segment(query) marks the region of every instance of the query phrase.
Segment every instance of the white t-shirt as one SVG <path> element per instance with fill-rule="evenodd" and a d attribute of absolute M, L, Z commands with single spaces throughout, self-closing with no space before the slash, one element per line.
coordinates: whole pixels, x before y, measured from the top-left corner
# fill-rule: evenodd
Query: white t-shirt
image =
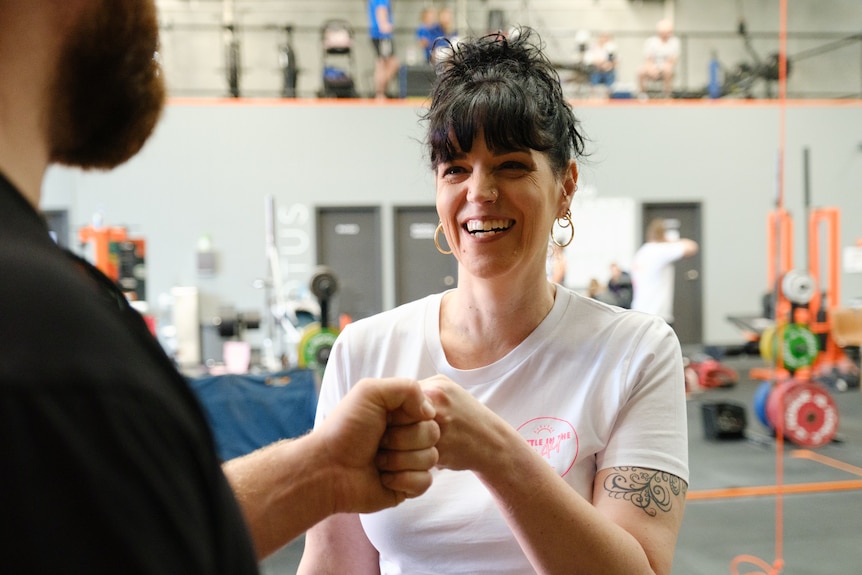
<path fill-rule="evenodd" d="M 678 59 L 680 52 L 680 42 L 677 37 L 672 36 L 666 41 L 662 41 L 660 37 L 656 36 L 651 36 L 646 41 L 644 47 L 644 55 L 646 59 L 653 58 L 656 65 L 661 66 L 664 62 L 672 57 Z"/>
<path fill-rule="evenodd" d="M 688 480 L 687 428 L 683 373 L 679 344 L 670 327 L 658 318 L 609 306 L 557 286 L 554 306 L 542 323 L 515 350 L 491 365 L 466 371 L 449 366 L 439 338 L 440 293 L 346 326 L 333 347 L 323 380 L 317 415 L 318 424 L 355 382 L 364 377 L 407 377 L 422 379 L 438 373 L 449 376 L 517 429 L 577 492 L 591 500 L 593 479 L 598 469 L 622 466 L 637 466 L 664 471 Z M 433 486 L 426 493 L 395 508 L 360 517 L 367 536 L 380 553 L 381 574 L 497 574 L 521 575 L 534 572 L 487 490 L 470 471 L 435 470 Z"/>
<path fill-rule="evenodd" d="M 599 45 L 597 42 L 591 45 L 584 58 L 585 63 L 589 65 L 597 65 L 609 61 L 617 51 L 615 44 L 612 42 L 607 42 L 603 45 Z"/>
<path fill-rule="evenodd" d="M 640 247 L 634 256 L 631 268 L 631 273 L 633 288 L 633 299 L 631 309 L 660 316 L 669 323 L 673 323 L 674 273 L 674 263 L 685 256 L 685 246 L 679 242 L 647 242 Z"/>

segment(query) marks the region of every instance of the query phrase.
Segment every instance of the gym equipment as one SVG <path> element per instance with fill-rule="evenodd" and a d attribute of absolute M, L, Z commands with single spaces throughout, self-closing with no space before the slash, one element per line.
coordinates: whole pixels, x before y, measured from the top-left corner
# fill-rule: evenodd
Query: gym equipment
<path fill-rule="evenodd" d="M 240 77 L 240 47 L 235 20 L 235 4 L 236 0 L 224 0 L 222 14 L 223 43 L 225 52 L 225 69 L 229 95 L 234 98 L 240 97 L 240 89 L 239 85 Z"/>
<path fill-rule="evenodd" d="M 801 305 L 808 304 L 814 296 L 815 288 L 814 278 L 807 273 L 795 270 L 789 270 L 782 279 L 781 287 L 785 297 L 793 303 Z"/>
<path fill-rule="evenodd" d="M 834 439 L 838 428 L 839 418 L 838 410 L 833 398 L 822 386 L 806 381 L 791 379 L 780 383 L 772 390 L 766 402 L 766 418 L 770 427 L 778 432 L 779 428 L 788 440 L 799 446 L 813 448 L 820 447 L 829 443 Z"/>
<path fill-rule="evenodd" d="M 754 410 L 759 420 L 775 432 L 777 436 L 804 447 L 819 447 L 833 441 L 837 431 L 839 420 L 838 409 L 827 388 L 846 389 L 858 380 L 858 371 L 847 367 L 848 361 L 833 332 L 833 315 L 839 306 L 838 227 L 838 210 L 834 208 L 811 209 L 808 191 L 808 152 L 806 148 L 804 156 L 806 193 L 805 198 L 807 221 L 807 261 L 804 269 L 793 269 L 793 224 L 789 214 L 781 206 L 780 197 L 775 210 L 769 214 L 767 239 L 768 255 L 767 280 L 771 290 L 769 307 L 774 321 L 760 332 L 759 347 L 760 355 L 772 364 L 770 369 L 752 369 L 750 377 L 764 381 L 754 394 Z M 821 236 L 827 240 L 827 258 L 825 266 L 821 266 Z"/>
<path fill-rule="evenodd" d="M 219 311 L 219 315 L 213 318 L 212 322 L 221 337 L 242 340 L 245 331 L 249 329 L 259 329 L 261 322 L 261 315 L 258 311 L 238 312 L 235 308 L 228 306 L 222 306 Z"/>
<path fill-rule="evenodd" d="M 755 392 L 753 399 L 753 406 L 756 417 L 765 427 L 771 427 L 766 414 L 766 406 L 768 398 L 774 385 L 769 381 L 765 381 L 760 384 Z"/>
<path fill-rule="evenodd" d="M 724 388 L 731 387 L 737 384 L 738 380 L 738 373 L 733 369 L 721 364 L 718 360 L 708 356 L 694 358 L 688 362 L 688 367 L 696 374 L 698 386 L 706 388 Z"/>
<path fill-rule="evenodd" d="M 790 324 L 780 329 L 781 351 L 781 363 L 787 368 L 794 371 L 804 367 L 810 367 L 816 359 L 819 351 L 817 338 L 807 326 L 799 324 Z"/>
<path fill-rule="evenodd" d="M 717 79 L 712 79 L 708 87 L 702 91 L 714 98 L 740 94 L 749 99 L 753 98 L 753 87 L 759 80 L 764 82 L 766 98 L 773 98 L 773 85 L 779 80 L 780 56 L 777 52 L 769 54 L 764 60 L 753 48 L 746 24 L 744 20 L 740 20 L 737 32 L 742 37 L 745 48 L 751 58 L 751 62 L 742 62 L 724 73 L 723 81 L 719 87 Z M 791 68 L 789 59 L 785 58 L 786 70 L 785 75 L 789 76 Z M 715 55 L 710 64 L 713 68 L 718 61 Z M 718 77 L 718 70 L 710 73 Z"/>
<path fill-rule="evenodd" d="M 808 220 L 808 256 L 807 271 L 793 269 L 792 260 L 793 225 L 789 214 L 780 208 L 769 214 L 768 225 L 770 232 L 767 237 L 768 253 L 767 281 L 770 286 L 778 286 L 771 294 L 770 311 L 775 315 L 771 326 L 760 329 L 759 350 L 762 358 L 776 362 L 775 370 L 752 370 L 752 377 L 756 379 L 785 378 L 800 369 L 820 367 L 825 364 L 835 364 L 843 358 L 843 352 L 831 336 L 831 310 L 838 309 L 840 300 L 838 250 L 838 210 L 834 208 L 821 208 L 810 210 Z M 821 227 L 825 227 L 825 235 L 829 244 L 825 275 L 821 274 L 820 249 Z M 826 288 L 821 287 L 821 279 L 826 279 Z"/>
<path fill-rule="evenodd" d="M 313 295 L 318 299 L 320 306 L 320 322 L 310 324 L 304 329 L 302 337 L 299 343 L 299 367 L 307 367 L 322 371 L 326 364 L 338 334 L 338 330 L 328 326 L 329 300 L 334 296 L 338 289 L 338 281 L 336 275 L 331 269 L 324 266 L 318 266 L 315 270 L 310 281 L 310 288 Z"/>
<path fill-rule="evenodd" d="M 702 412 L 705 438 L 713 440 L 744 439 L 747 420 L 744 405 L 734 402 L 709 402 L 702 404 Z"/>
<path fill-rule="evenodd" d="M 819 350 L 819 342 L 816 336 L 806 325 L 794 323 L 776 328 L 768 328 L 761 334 L 760 347 L 761 358 L 771 362 L 778 362 L 788 369 L 793 371 L 813 365 L 818 356 Z"/>
<path fill-rule="evenodd" d="M 317 322 L 307 325 L 299 344 L 299 367 L 321 370 L 326 366 L 332 347 L 337 339 L 338 331 L 328 327 L 323 327 Z"/>
<path fill-rule="evenodd" d="M 114 281 L 129 301 L 146 301 L 146 241 L 142 238 L 132 238 L 125 227 L 102 225 L 101 218 L 97 216 L 95 223 L 79 228 L 78 237 L 85 258 L 109 278 Z"/>
<path fill-rule="evenodd" d="M 338 282 L 337 278 L 332 270 L 324 266 L 318 266 L 315 270 L 310 281 L 310 288 L 312 292 L 319 300 L 321 304 L 321 314 L 323 317 L 322 322 L 327 323 L 326 313 L 323 308 L 328 303 L 330 298 L 335 295 L 338 289 Z"/>
<path fill-rule="evenodd" d="M 230 96 L 237 99 L 240 95 L 239 79 L 240 75 L 240 47 L 236 32 L 235 24 L 229 23 L 223 26 L 226 64 L 226 77 Z"/>
<path fill-rule="evenodd" d="M 354 81 L 354 64 L 352 47 L 353 29 L 347 20 L 333 19 L 325 22 L 321 29 L 323 76 L 323 87 L 319 94 L 320 97 L 350 98 L 358 97 Z"/>
<path fill-rule="evenodd" d="M 265 199 L 265 230 L 267 265 L 267 275 L 265 279 L 256 281 L 256 286 L 265 288 L 267 313 L 267 335 L 263 342 L 262 363 L 271 371 L 275 371 L 298 364 L 298 345 L 302 337 L 301 326 L 311 323 L 303 318 L 309 313 L 302 313 L 302 308 L 314 315 L 307 302 L 289 300 L 285 293 L 281 262 L 276 235 L 276 209 L 274 197 L 268 195 Z"/>
<path fill-rule="evenodd" d="M 287 25 L 283 27 L 286 37 L 285 43 L 278 46 L 278 54 L 279 62 L 282 72 L 282 89 L 281 94 L 283 98 L 293 98 L 297 96 L 296 90 L 299 72 L 295 52 L 293 48 L 293 25 Z"/>

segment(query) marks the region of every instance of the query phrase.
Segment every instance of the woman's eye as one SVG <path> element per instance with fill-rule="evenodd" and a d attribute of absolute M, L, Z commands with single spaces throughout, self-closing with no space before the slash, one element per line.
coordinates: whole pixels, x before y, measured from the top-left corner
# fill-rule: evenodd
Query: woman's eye
<path fill-rule="evenodd" d="M 448 166 L 443 169 L 442 174 L 444 177 L 447 176 L 455 175 L 463 173 L 463 168 L 456 166 Z"/>
<path fill-rule="evenodd" d="M 527 166 L 521 162 L 513 161 L 509 161 L 502 163 L 499 167 L 499 169 L 504 170 L 527 170 Z"/>

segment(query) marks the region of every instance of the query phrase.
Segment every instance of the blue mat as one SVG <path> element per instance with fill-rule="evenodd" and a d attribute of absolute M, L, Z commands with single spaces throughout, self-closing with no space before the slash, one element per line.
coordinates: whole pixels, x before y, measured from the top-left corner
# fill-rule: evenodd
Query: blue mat
<path fill-rule="evenodd" d="M 297 437 L 306 434 L 313 426 L 317 397 L 314 371 L 306 369 L 295 369 L 279 373 L 264 375 L 239 375 L 231 374 L 190 379 L 189 383 L 203 405 L 214 434 L 219 455 L 224 461 L 243 455 L 280 439 Z"/>

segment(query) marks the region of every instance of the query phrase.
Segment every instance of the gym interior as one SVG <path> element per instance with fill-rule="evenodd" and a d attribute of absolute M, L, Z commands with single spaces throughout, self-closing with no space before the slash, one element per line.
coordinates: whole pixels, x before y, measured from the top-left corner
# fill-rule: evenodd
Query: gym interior
<path fill-rule="evenodd" d="M 162 54 L 171 97 L 157 131 L 137 158 L 108 173 L 53 167 L 45 182 L 42 207 L 60 243 L 106 267 L 152 323 L 155 334 L 201 391 L 226 381 L 284 392 L 291 435 L 305 433 L 313 416 L 315 386 L 279 385 L 282 370 L 305 370 L 317 376 L 340 325 L 453 286 L 458 268 L 434 249 L 435 187 L 423 144 L 424 76 L 417 74 L 414 31 L 423 5 L 454 6 L 459 29 L 483 33 L 490 22 L 531 25 L 543 36 L 572 97 L 572 106 L 588 138 L 588 155 L 581 160 L 579 188 L 572 207 L 576 238 L 567 251 L 567 287 L 584 292 L 592 278 L 606 283 L 610 262 L 628 268 L 650 218 L 664 214 L 683 236 L 698 240 L 700 252 L 676 265 L 677 331 L 687 362 L 691 481 L 673 574 L 766 573 L 828 574 L 857 572 L 862 559 L 858 538 L 862 500 L 862 393 L 859 386 L 859 347 L 862 342 L 862 65 L 862 3 L 850 0 L 784 2 L 681 0 L 461 0 L 454 2 L 395 0 L 396 44 L 403 67 L 384 103 L 368 97 L 373 61 L 363 4 L 341 0 L 161 0 Z M 633 97 L 641 46 L 661 18 L 671 18 L 683 46 L 671 98 Z M 617 91 L 599 99 L 571 76 L 583 31 L 612 31 L 620 52 Z M 352 42 L 345 61 L 356 88 L 349 98 L 325 93 L 323 31 L 330 20 L 347 21 Z M 302 546 L 301 538 L 261 564 L 268 575 L 294 574 Z M 786 57 L 776 79 L 760 66 L 783 47 Z M 255 395 L 217 392 L 212 402 L 257 401 Z M 710 93 L 715 81 L 727 90 Z"/>

